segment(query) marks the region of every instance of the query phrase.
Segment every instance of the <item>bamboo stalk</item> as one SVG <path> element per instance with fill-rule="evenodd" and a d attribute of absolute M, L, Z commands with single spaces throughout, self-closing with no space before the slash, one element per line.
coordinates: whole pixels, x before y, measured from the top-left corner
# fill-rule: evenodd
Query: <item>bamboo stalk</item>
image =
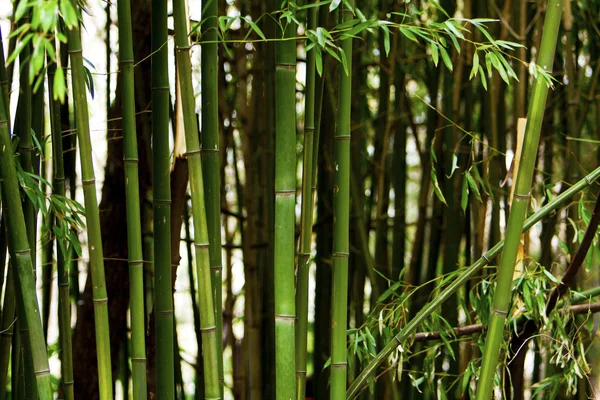
<path fill-rule="evenodd" d="M 6 285 L 2 310 L 2 318 L 0 321 L 0 400 L 5 400 L 6 396 L 6 390 L 8 377 L 9 363 L 11 352 L 11 347 L 13 340 L 13 334 L 15 323 L 15 317 L 16 305 L 14 289 L 15 282 L 13 278 L 13 266 L 9 263 L 7 272 Z"/>
<path fill-rule="evenodd" d="M 16 169 L 8 126 L 6 109 L 4 103 L 4 96 L 0 96 L 0 158 L 0 169 L 3 179 L 3 206 L 7 220 L 9 236 L 9 247 L 14 265 L 17 269 L 17 276 L 14 277 L 19 286 L 16 288 L 18 303 L 21 303 L 25 316 L 23 323 L 27 326 L 31 340 L 32 371 L 35 375 L 40 400 L 52 399 L 52 390 L 50 380 L 50 374 L 44 336 L 39 307 L 37 303 L 33 265 L 29 248 L 29 239 L 27 234 Z"/>
<path fill-rule="evenodd" d="M 476 398 L 480 400 L 489 399 L 493 390 L 494 377 L 496 372 L 506 319 L 510 306 L 513 274 L 523 225 L 529 203 L 531 182 L 537 154 L 537 150 L 548 90 L 547 84 L 540 80 L 535 81 L 529 105 L 528 117 L 518 175 L 506 233 L 505 246 L 499 268 L 496 291 L 494 297 L 491 313 L 490 329 L 486 337 L 485 346 L 482 362 L 482 368 Z M 548 4 L 546 19 L 544 25 L 538 63 L 546 72 L 552 70 L 561 14 L 564 2 L 559 0 L 550 0 Z"/>
<path fill-rule="evenodd" d="M 123 79 L 122 94 L 124 157 L 126 202 L 128 254 L 130 293 L 131 335 L 131 350 L 133 393 L 134 399 L 147 399 L 146 371 L 145 330 L 144 283 L 144 263 L 142 243 L 140 212 L 138 159 L 135 112 L 134 59 L 130 0 L 118 0 L 117 5 L 119 24 L 119 64 Z"/>
<path fill-rule="evenodd" d="M 105 280 L 104 263 L 99 213 L 96 191 L 96 185 L 92 159 L 92 150 L 90 136 L 89 119 L 80 31 L 80 27 L 76 25 L 68 29 L 68 51 L 71 63 L 73 101 L 75 105 L 75 117 L 79 142 L 81 165 L 81 173 L 86 214 L 90 261 L 90 274 L 92 279 L 96 344 L 98 363 L 98 373 L 100 400 L 113 399 L 113 393 L 110 344 L 106 284 Z M 73 0 L 73 7 L 77 6 Z"/>
<path fill-rule="evenodd" d="M 221 190 L 219 136 L 218 89 L 218 58 L 217 39 L 218 19 L 218 2 L 214 0 L 206 0 L 207 2 L 202 17 L 204 21 L 202 37 L 208 43 L 202 44 L 201 61 L 202 101 L 202 163 L 205 183 L 206 211 L 209 245 L 210 266 L 214 308 L 218 338 L 222 337 L 223 318 L 222 311 L 222 253 L 220 188 Z M 217 340 L 219 384 L 221 399 L 224 395 L 223 350 L 222 340 Z"/>
<path fill-rule="evenodd" d="M 276 42 L 275 61 L 276 76 L 275 89 L 275 111 L 276 129 L 275 152 L 275 234 L 274 238 L 275 332 L 275 342 L 276 398 L 280 400 L 296 398 L 295 361 L 295 346 L 294 253 L 296 168 L 296 120 L 295 109 L 296 61 L 296 42 L 292 39 L 296 32 L 296 25 L 291 21 L 283 21 L 284 27 L 281 37 L 287 39 Z"/>
<path fill-rule="evenodd" d="M 190 48 L 187 29 L 187 20 L 184 0 L 174 0 L 174 20 L 177 69 L 181 93 L 190 181 L 194 234 L 195 258 L 198 280 L 198 302 L 200 309 L 203 350 L 205 399 L 220 399 L 219 369 L 218 358 L 223 356 L 219 352 L 217 332 L 214 309 L 213 292 L 210 273 L 209 242 L 205 204 L 203 173 L 194 104 L 190 57 L 189 52 Z"/>
<path fill-rule="evenodd" d="M 314 144 L 315 120 L 315 91 L 316 69 L 316 49 L 312 48 L 307 54 L 305 96 L 304 149 L 302 175 L 302 197 L 301 230 L 298 257 L 296 299 L 297 322 L 296 331 L 296 362 L 297 400 L 305 399 L 307 366 L 308 303 L 308 289 L 314 202 L 314 198 L 312 193 L 314 173 L 313 171 L 316 167 L 316 160 Z M 315 30 L 317 26 L 318 7 L 311 7 L 308 12 L 308 30 Z"/>
<path fill-rule="evenodd" d="M 72 351 L 71 322 L 71 308 L 69 292 L 69 270 L 65 264 L 65 255 L 62 246 L 57 242 L 56 261 L 57 265 L 59 329 L 61 372 L 64 400 L 74 400 L 74 385 Z M 63 149 L 63 141 L 61 127 L 60 102 L 54 99 L 54 93 L 53 84 L 48 84 L 48 93 L 52 141 L 53 163 L 53 185 L 54 195 L 65 196 L 65 183 Z M 57 67 L 55 63 L 48 63 L 48 81 L 53 83 L 55 72 Z"/>
<path fill-rule="evenodd" d="M 352 37 L 340 41 L 340 46 L 345 54 L 347 66 L 346 72 L 342 65 L 338 65 L 339 77 L 339 98 L 338 111 L 334 141 L 334 167 L 333 210 L 334 214 L 333 233 L 332 299 L 331 360 L 331 386 L 330 395 L 331 399 L 342 399 L 346 393 L 347 357 L 347 339 L 346 335 L 347 321 L 348 273 L 349 241 L 350 179 L 351 172 L 350 157 L 352 74 Z M 353 17 L 352 8 L 355 0 L 350 0 L 348 8 L 345 4 L 342 9 L 342 22 L 350 21 Z"/>
<path fill-rule="evenodd" d="M 175 395 L 174 368 L 173 307 L 171 268 L 171 214 L 169 130 L 169 100 L 167 3 L 161 0 L 152 0 L 152 105 L 153 171 L 154 227 L 155 315 L 156 319 L 155 326 L 157 342 L 156 351 L 157 396 L 158 400 L 171 399 Z"/>
<path fill-rule="evenodd" d="M 451 296 L 476 273 L 491 262 L 502 250 L 504 246 L 504 241 L 500 241 L 469 267 L 464 270 L 460 275 L 443 290 L 439 294 L 434 300 L 426 304 L 401 330 L 374 358 L 353 382 L 346 394 L 348 400 L 354 399 L 362 388 L 368 378 L 374 373 L 376 369 L 387 357 L 390 353 L 400 345 L 445 301 Z M 546 217 L 566 201 L 582 190 L 591 185 L 594 181 L 600 177 L 600 167 L 597 168 L 528 218 L 523 225 L 522 231 L 528 230 L 538 222 Z"/>

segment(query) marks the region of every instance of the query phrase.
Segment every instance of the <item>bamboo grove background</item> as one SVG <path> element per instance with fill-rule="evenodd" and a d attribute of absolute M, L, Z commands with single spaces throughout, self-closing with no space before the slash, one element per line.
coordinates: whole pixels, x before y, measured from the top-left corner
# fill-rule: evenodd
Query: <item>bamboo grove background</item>
<path fill-rule="evenodd" d="M 600 175 L 600 2 L 588 0 L 476 1 L 323 0 L 318 2 L 134 0 L 76 2 L 69 0 L 2 1 L 0 19 L 0 162 L 2 214 L 0 220 L 0 399 L 301 399 L 594 398 L 600 394 L 598 323 L 600 281 L 597 231 L 600 209 L 596 180 Z"/>

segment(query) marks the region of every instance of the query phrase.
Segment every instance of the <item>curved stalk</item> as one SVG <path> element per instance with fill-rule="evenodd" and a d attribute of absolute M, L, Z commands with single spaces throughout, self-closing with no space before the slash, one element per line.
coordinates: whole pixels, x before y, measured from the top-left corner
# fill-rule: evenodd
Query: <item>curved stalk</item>
<path fill-rule="evenodd" d="M 528 119 L 526 127 L 522 152 L 519 162 L 519 169 L 506 233 L 505 246 L 498 272 L 497 285 L 491 312 L 490 328 L 486 336 L 485 347 L 482 360 L 482 368 L 476 398 L 480 400 L 489 399 L 493 390 L 493 384 L 498 362 L 498 358 L 503 340 L 505 323 L 510 306 L 513 274 L 519 246 L 521 234 L 529 202 L 532 177 L 536 159 L 540 133 L 548 91 L 546 83 L 539 78 L 534 84 L 529 104 Z M 548 1 L 546 20 L 545 18 L 538 63 L 545 71 L 551 71 L 554 59 L 554 55 L 564 2 L 560 0 Z"/>
<path fill-rule="evenodd" d="M 295 287 L 294 278 L 295 219 L 296 159 L 296 117 L 295 113 L 296 57 L 296 42 L 293 38 L 296 32 L 296 25 L 291 21 L 283 21 L 284 27 L 282 37 L 287 39 L 276 42 L 275 67 L 276 71 L 275 86 L 275 111 L 276 129 L 275 152 L 275 217 L 274 256 L 275 344 L 276 398 L 282 400 L 294 399 L 296 395 L 295 362 L 295 304 L 294 293 Z"/>
<path fill-rule="evenodd" d="M 51 400 L 53 396 L 50 380 L 50 373 L 44 336 L 39 307 L 37 302 L 35 280 L 33 269 L 33 265 L 21 199 L 20 190 L 8 126 L 6 109 L 4 103 L 4 96 L 0 96 L 0 170 L 3 180 L 3 207 L 6 212 L 9 236 L 9 247 L 11 251 L 13 266 L 17 268 L 17 276 L 14 277 L 19 286 L 15 291 L 23 307 L 25 318 L 24 324 L 28 327 L 31 346 L 31 354 L 38 392 L 39 400 Z"/>
<path fill-rule="evenodd" d="M 502 250 L 504 246 L 504 241 L 500 241 L 490 249 L 479 259 L 469 267 L 464 270 L 458 278 L 441 291 L 434 301 L 427 303 L 416 316 L 405 325 L 402 329 L 374 358 L 353 382 L 346 394 L 348 400 L 354 399 L 362 389 L 368 378 L 374 374 L 377 367 L 388 357 L 390 353 L 400 345 L 445 301 L 451 296 L 475 274 L 480 270 L 491 262 Z M 522 231 L 526 231 L 559 207 L 559 206 L 579 192 L 592 184 L 592 182 L 600 177 L 600 167 L 598 167 L 552 201 L 543 207 L 527 219 L 523 225 Z"/>
<path fill-rule="evenodd" d="M 169 101 L 167 2 L 160 0 L 152 0 L 152 111 L 153 165 L 154 235 L 155 309 L 157 396 L 158 400 L 171 399 L 175 395 L 174 370 L 173 303 L 171 269 L 171 214 L 169 128 Z"/>
<path fill-rule="evenodd" d="M 75 116 L 81 163 L 81 173 L 86 214 L 90 261 L 90 274 L 92 279 L 96 343 L 100 400 L 113 399 L 113 388 L 111 364 L 111 351 L 110 346 L 106 283 L 105 280 L 104 263 L 99 213 L 96 190 L 95 176 L 93 168 L 86 86 L 85 82 L 80 31 L 80 26 L 74 26 L 68 30 L 68 51 L 71 63 L 73 101 L 75 105 Z M 73 7 L 77 6 L 73 0 Z"/>
<path fill-rule="evenodd" d="M 333 205 L 334 220 L 333 225 L 333 239 L 332 294 L 331 385 L 330 395 L 331 399 L 343 399 L 346 390 L 347 352 L 347 339 L 346 335 L 347 325 L 348 269 L 349 245 L 350 171 L 351 105 L 352 70 L 352 36 L 341 40 L 340 46 L 345 55 L 347 62 L 347 72 L 339 64 L 339 101 L 334 142 L 334 172 Z M 352 10 L 344 5 L 342 11 L 342 22 L 350 21 L 353 17 Z M 354 0 L 349 0 L 349 6 L 354 7 Z"/>
<path fill-rule="evenodd" d="M 205 399 L 220 399 L 220 390 L 218 368 L 218 358 L 222 356 L 218 351 L 219 347 L 217 342 L 222 339 L 217 337 L 210 269 L 209 244 L 205 204 L 203 174 L 196 118 L 194 108 L 194 98 L 191 73 L 190 48 L 187 29 L 187 20 L 184 0 L 175 0 L 173 5 L 177 70 L 181 91 L 185 133 L 191 192 L 194 234 L 195 258 L 198 280 L 198 302 L 200 310 L 203 350 Z"/>
<path fill-rule="evenodd" d="M 134 399 L 147 399 L 145 336 L 144 296 L 143 271 L 144 266 L 142 245 L 140 211 L 138 157 L 136 132 L 135 109 L 134 65 L 131 13 L 130 0 L 119 0 L 117 4 L 119 25 L 119 62 L 121 73 L 123 74 L 122 101 L 124 156 L 128 252 L 129 275 L 130 285 L 131 339 L 131 349 L 133 392 Z"/>
<path fill-rule="evenodd" d="M 307 54 L 306 71 L 304 141 L 304 150 L 302 176 L 302 197 L 301 230 L 298 258 L 296 300 L 297 323 L 296 330 L 296 362 L 297 400 L 305 399 L 307 364 L 308 301 L 308 289 L 313 216 L 314 200 L 312 195 L 313 179 L 314 175 L 313 171 L 316 167 L 316 158 L 314 154 L 315 110 L 316 49 L 312 48 Z M 317 25 L 318 7 L 311 7 L 308 12 L 308 30 L 315 30 Z"/>
<path fill-rule="evenodd" d="M 210 266 L 214 308 L 218 338 L 222 337 L 223 316 L 222 309 L 222 253 L 220 188 L 221 190 L 220 167 L 218 96 L 218 72 L 217 29 L 218 2 L 214 0 L 206 0 L 208 4 L 203 11 L 203 39 L 208 43 L 202 44 L 201 61 L 202 103 L 202 159 L 206 198 L 206 211 L 209 245 Z M 224 396 L 223 349 L 222 340 L 218 339 L 217 344 L 219 382 L 221 398 Z"/>

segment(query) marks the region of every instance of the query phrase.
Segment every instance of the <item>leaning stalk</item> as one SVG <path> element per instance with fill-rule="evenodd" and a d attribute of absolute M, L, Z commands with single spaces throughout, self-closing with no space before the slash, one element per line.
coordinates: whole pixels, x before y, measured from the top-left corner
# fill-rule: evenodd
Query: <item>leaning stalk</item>
<path fill-rule="evenodd" d="M 110 344 L 106 285 L 105 280 L 104 263 L 95 177 L 93 166 L 89 122 L 89 118 L 81 42 L 80 28 L 77 24 L 68 29 L 68 51 L 71 62 L 72 88 L 75 107 L 75 117 L 79 142 L 81 165 L 81 173 L 87 224 L 90 264 L 90 271 L 93 289 L 92 293 L 94 308 L 95 329 L 100 399 L 104 400 L 113 398 Z M 73 7 L 77 6 L 73 0 Z"/>
<path fill-rule="evenodd" d="M 167 6 L 167 2 L 160 0 L 152 0 L 152 111 L 153 162 L 154 236 L 155 306 L 156 355 L 157 395 L 158 400 L 172 399 L 175 394 L 174 379 L 173 297 L 172 293 L 170 232 L 171 210 L 169 131 L 169 100 Z"/>
<path fill-rule="evenodd" d="M 9 235 L 9 248 L 11 252 L 13 267 L 17 267 L 17 273 L 13 280 L 18 283 L 17 297 L 23 306 L 25 317 L 24 323 L 28 327 L 31 345 L 30 347 L 37 387 L 40 400 L 52 399 L 53 395 L 50 380 L 50 374 L 47 353 L 36 293 L 35 279 L 33 271 L 33 265 L 21 199 L 20 190 L 7 120 L 8 119 L 3 96 L 0 97 L 0 170 L 3 180 L 2 186 L 3 194 L 2 199 L 6 217 Z"/>
<path fill-rule="evenodd" d="M 405 325 L 402 329 L 374 358 L 353 382 L 346 394 L 348 400 L 354 399 L 362 389 L 368 378 L 374 374 L 377 368 L 389 355 L 395 349 L 400 345 L 445 301 L 451 296 L 475 274 L 482 268 L 489 264 L 502 250 L 504 246 L 504 241 L 500 241 L 473 264 L 467 268 L 432 301 L 426 304 L 416 316 Z M 567 200 L 589 186 L 600 177 L 600 166 L 594 170 L 527 219 L 523 225 L 522 231 L 526 231 L 538 222 L 546 217 Z"/>
<path fill-rule="evenodd" d="M 140 211 L 137 140 L 136 136 L 134 70 L 134 63 L 130 0 L 119 0 L 117 4 L 119 24 L 119 62 L 122 75 L 122 101 L 124 156 L 126 202 L 128 254 L 130 288 L 131 332 L 131 349 L 133 392 L 134 399 L 145 399 L 147 395 L 146 373 L 145 329 L 143 268 L 143 258 Z"/>
<path fill-rule="evenodd" d="M 302 206 L 300 243 L 299 247 L 296 298 L 297 325 L 296 330 L 296 362 L 297 400 L 305 399 L 307 364 L 308 301 L 308 288 L 314 203 L 312 195 L 312 182 L 315 157 L 313 153 L 314 149 L 315 115 L 315 90 L 316 68 L 316 49 L 312 48 L 307 54 L 306 69 L 304 140 L 304 150 L 302 176 Z M 318 7 L 311 7 L 308 12 L 308 30 L 315 30 L 317 25 Z"/>
<path fill-rule="evenodd" d="M 294 258 L 295 242 L 295 222 L 296 156 L 296 117 L 295 112 L 296 58 L 296 43 L 293 38 L 296 32 L 296 25 L 291 21 L 283 21 L 282 39 L 276 43 L 275 58 L 276 77 L 275 82 L 275 113 L 276 129 L 275 152 L 275 212 L 274 261 L 275 331 L 275 344 L 276 398 L 280 400 L 294 399 L 296 395 L 295 356 L 294 346 L 295 340 Z"/>
<path fill-rule="evenodd" d="M 214 0 L 206 0 L 208 3 L 203 11 L 203 32 L 202 36 L 206 43 L 202 45 L 201 59 L 202 101 L 202 157 L 204 185 L 206 196 L 206 213 L 208 233 L 211 279 L 217 331 L 217 338 L 221 338 L 223 321 L 222 314 L 222 281 L 221 220 L 220 189 L 221 185 L 220 172 L 218 93 L 218 75 L 217 26 L 218 2 Z M 218 367 L 220 391 L 220 396 L 224 397 L 223 351 L 222 340 L 217 340 Z"/>
<path fill-rule="evenodd" d="M 548 91 L 548 87 L 544 81 L 540 79 L 534 83 L 530 102 L 522 152 L 519 162 L 519 170 L 514 191 L 514 195 L 507 227 L 504 249 L 498 273 L 497 285 L 491 312 L 490 328 L 487 334 L 482 361 L 482 368 L 476 398 L 480 400 L 489 399 L 491 395 L 498 362 L 498 358 L 504 335 L 504 328 L 510 305 L 513 275 L 523 226 L 529 203 L 531 182 L 537 154 L 539 139 Z M 552 0 L 548 2 L 546 19 L 544 25 L 539 58 L 537 62 L 545 71 L 551 71 L 554 59 L 554 55 L 564 2 L 560 0 Z"/>
<path fill-rule="evenodd" d="M 333 252 L 332 281 L 331 380 L 330 399 L 343 399 L 346 391 L 347 351 L 347 339 L 346 335 L 347 321 L 348 269 L 349 246 L 350 170 L 351 103 L 352 69 L 352 37 L 347 37 L 339 42 L 347 61 L 347 72 L 342 65 L 338 65 L 339 75 L 339 98 L 338 111 L 334 141 L 334 170 L 333 205 L 334 220 L 333 225 Z M 349 21 L 353 18 L 352 10 L 344 4 L 342 11 L 342 23 Z M 354 0 L 349 0 L 349 6 L 354 7 Z"/>
<path fill-rule="evenodd" d="M 205 399 L 220 399 L 219 370 L 218 358 L 220 358 L 216 325 L 211 281 L 209 251 L 209 239 L 205 206 L 204 186 L 196 117 L 194 110 L 194 98 L 192 82 L 190 55 L 190 48 L 187 29 L 187 23 L 184 0 L 175 0 L 173 5 L 174 15 L 176 57 L 178 76 L 180 83 L 189 172 L 192 203 L 192 209 L 194 232 L 195 257 L 198 280 L 198 302 L 200 310 L 203 348 Z"/>

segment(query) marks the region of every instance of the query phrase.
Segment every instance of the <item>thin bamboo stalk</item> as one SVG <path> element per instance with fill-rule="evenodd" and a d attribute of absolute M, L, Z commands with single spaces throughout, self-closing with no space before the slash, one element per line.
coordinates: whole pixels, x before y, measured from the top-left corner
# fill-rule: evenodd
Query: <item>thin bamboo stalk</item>
<path fill-rule="evenodd" d="M 57 265 L 59 328 L 61 371 L 64 400 L 74 400 L 74 383 L 72 353 L 71 320 L 71 308 L 69 292 L 69 270 L 65 264 L 65 255 L 62 246 L 57 242 L 56 261 Z M 48 87 L 48 93 L 52 141 L 53 163 L 53 189 L 55 195 L 65 196 L 65 183 L 63 149 L 63 141 L 61 127 L 60 102 L 54 99 L 54 90 L 51 83 Z M 49 62 L 48 69 L 48 81 L 53 82 L 57 65 Z"/>
<path fill-rule="evenodd" d="M 346 335 L 347 321 L 349 234 L 350 184 L 351 167 L 350 160 L 351 115 L 352 61 L 352 37 L 341 40 L 340 46 L 345 54 L 347 65 L 347 72 L 339 64 L 339 98 L 338 111 L 334 141 L 334 165 L 333 210 L 334 214 L 333 233 L 332 298 L 331 386 L 330 395 L 331 399 L 342 399 L 346 393 L 347 357 L 347 339 Z M 353 12 L 354 0 L 350 0 L 348 8 L 345 4 L 342 9 L 342 22 L 350 21 L 353 17 Z"/>
<path fill-rule="evenodd" d="M 312 193 L 314 172 L 316 161 L 314 143 L 315 121 L 315 91 L 316 69 L 316 49 L 314 48 L 307 52 L 305 97 L 304 150 L 302 176 L 302 197 L 301 230 L 298 257 L 296 300 L 297 323 L 296 330 L 296 362 L 297 400 L 305 399 L 307 366 L 308 303 L 308 287 L 312 232 L 314 201 Z M 317 26 L 318 7 L 311 7 L 308 13 L 308 30 L 315 30 Z"/>
<path fill-rule="evenodd" d="M 223 356 L 217 352 L 219 350 L 217 332 L 214 309 L 213 292 L 210 273 L 209 242 L 205 204 L 203 172 L 195 113 L 190 58 L 189 52 L 190 48 L 187 29 L 187 20 L 184 0 L 175 0 L 173 5 L 177 70 L 180 84 L 190 182 L 194 232 L 195 258 L 198 280 L 198 302 L 200 310 L 203 350 L 205 399 L 220 399 L 219 369 L 218 358 Z"/>
<path fill-rule="evenodd" d="M 171 269 L 171 214 L 169 128 L 169 101 L 167 2 L 160 0 L 152 0 L 152 106 L 153 170 L 154 228 L 155 314 L 156 320 L 155 325 L 157 342 L 156 349 L 157 398 L 161 400 L 170 399 L 175 395 L 174 370 L 173 305 Z"/>
<path fill-rule="evenodd" d="M 2 318 L 0 321 L 0 400 L 5 400 L 6 396 L 6 390 L 8 377 L 9 363 L 11 352 L 11 347 L 13 340 L 13 334 L 15 322 L 15 317 L 16 305 L 14 289 L 13 266 L 9 264 L 7 273 L 6 286 L 2 311 Z"/>
<path fill-rule="evenodd" d="M 24 216 L 15 164 L 8 127 L 6 109 L 4 103 L 4 97 L 0 96 L 0 165 L 0 169 L 3 179 L 3 207 L 6 212 L 9 236 L 9 246 L 11 250 L 13 262 L 17 269 L 17 276 L 14 277 L 19 286 L 16 288 L 18 303 L 21 303 L 25 316 L 23 323 L 27 325 L 31 339 L 32 370 L 35 375 L 38 391 L 38 395 L 41 400 L 52 399 L 52 390 L 50 380 L 50 374 L 43 330 L 35 288 L 35 280 Z"/>
<path fill-rule="evenodd" d="M 348 400 L 354 399 L 362 389 L 367 379 L 374 373 L 376 369 L 387 357 L 390 353 L 400 345 L 445 301 L 451 296 L 476 273 L 491 262 L 502 250 L 504 246 L 504 239 L 490 249 L 480 258 L 463 272 L 452 282 L 432 301 L 426 304 L 401 330 L 374 358 L 353 382 L 346 394 Z M 600 177 L 600 166 L 586 176 L 528 218 L 523 225 L 522 231 L 528 230 L 538 222 L 549 215 L 567 200 L 589 186 Z"/>
<path fill-rule="evenodd" d="M 135 108 L 134 63 L 131 12 L 130 0 L 118 0 L 117 5 L 119 24 L 119 64 L 123 79 L 122 94 L 124 156 L 126 204 L 128 252 L 130 291 L 131 334 L 131 348 L 133 395 L 134 399 L 147 399 L 146 371 L 145 332 L 144 291 L 144 263 L 142 243 L 140 212 L 138 157 L 136 131 Z"/>
<path fill-rule="evenodd" d="M 528 118 L 525 134 L 522 154 L 519 164 L 519 170 L 507 228 L 504 250 L 499 268 L 496 291 L 494 297 L 491 313 L 490 329 L 486 337 L 485 346 L 482 362 L 482 368 L 476 398 L 482 400 L 490 398 L 493 388 L 494 377 L 496 372 L 506 319 L 510 304 L 513 274 L 523 225 L 529 203 L 531 182 L 536 159 L 540 133 L 548 92 L 548 86 L 540 78 L 534 85 L 529 105 Z M 564 2 L 560 0 L 550 0 L 548 6 L 543 31 L 538 63 L 545 71 L 551 71 L 553 63 L 561 15 Z"/>
<path fill-rule="evenodd" d="M 98 374 L 100 398 L 104 400 L 113 399 L 113 393 L 110 344 L 106 284 L 105 280 L 104 263 L 99 213 L 96 191 L 96 185 L 92 157 L 87 98 L 80 32 L 80 28 L 77 24 L 68 30 L 68 51 L 71 63 L 73 101 L 75 105 L 75 117 L 79 142 L 81 165 L 81 175 L 84 194 L 90 259 L 90 274 L 92 279 L 96 344 L 98 364 Z M 73 7 L 77 6 L 73 0 Z"/>
<path fill-rule="evenodd" d="M 218 338 L 222 337 L 223 318 L 222 311 L 222 253 L 220 188 L 221 190 L 219 136 L 218 89 L 218 50 L 217 46 L 218 12 L 218 2 L 214 0 L 207 0 L 202 17 L 205 22 L 202 26 L 203 30 L 202 36 L 206 43 L 202 45 L 201 60 L 202 100 L 202 163 L 205 183 L 206 211 L 209 245 L 210 266 L 214 308 Z M 218 368 L 220 393 L 222 399 L 224 396 L 223 348 L 222 340 L 217 340 Z"/>

